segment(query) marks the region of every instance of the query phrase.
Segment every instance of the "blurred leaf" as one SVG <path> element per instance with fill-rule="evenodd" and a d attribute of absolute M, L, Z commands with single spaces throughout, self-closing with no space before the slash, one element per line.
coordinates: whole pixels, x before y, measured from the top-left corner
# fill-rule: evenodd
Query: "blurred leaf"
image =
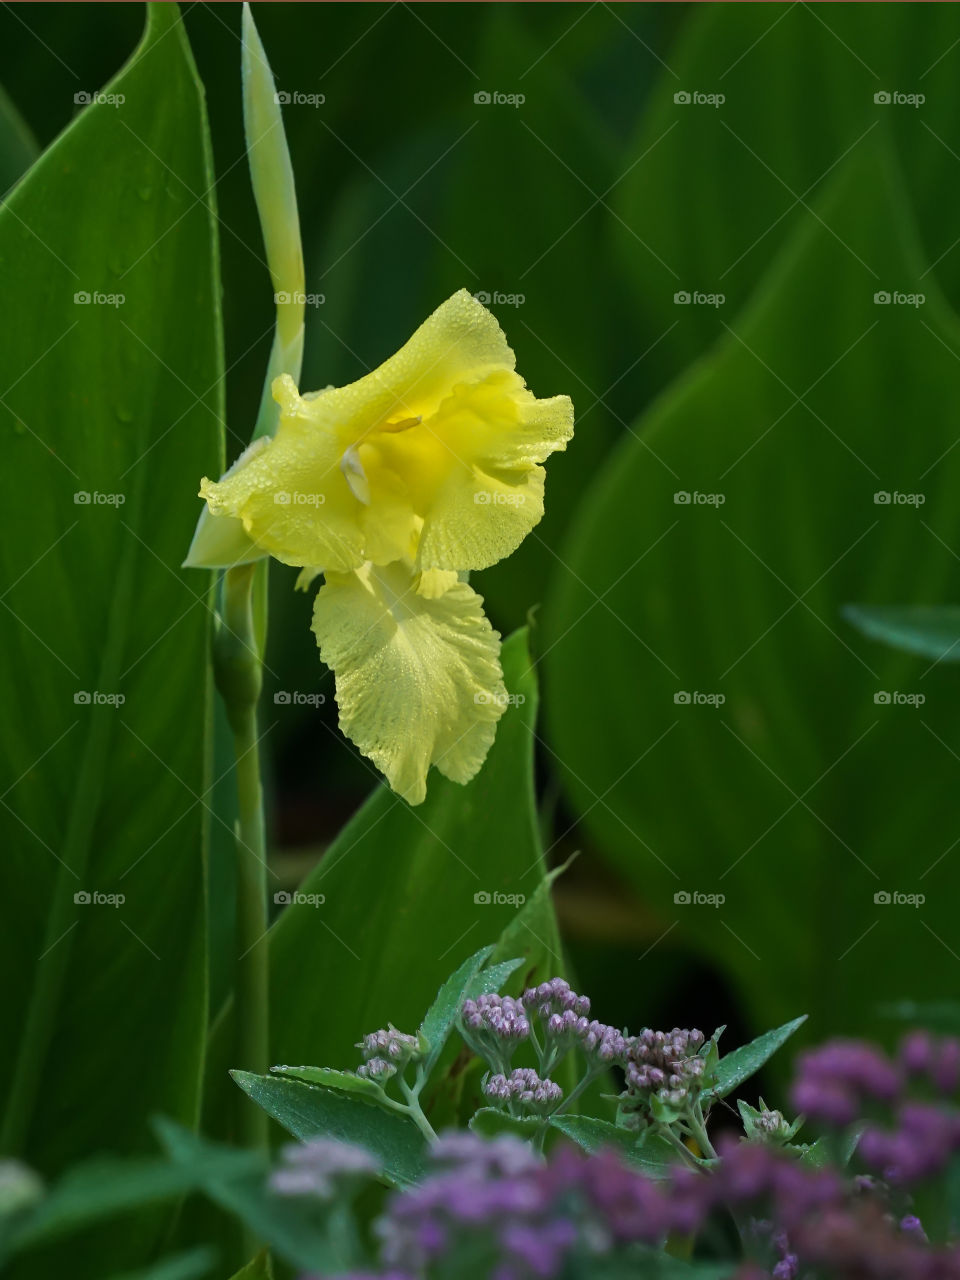
<path fill-rule="evenodd" d="M 413 809 L 381 785 L 343 831 L 302 886 L 304 894 L 322 894 L 326 900 L 317 908 L 297 902 L 284 911 L 271 933 L 273 1059 L 288 1062 L 312 1062 L 351 1067 L 357 1062 L 356 1043 L 365 1032 L 393 1023 L 401 1030 L 416 1030 L 442 979 L 485 939 L 498 936 L 518 910 L 513 897 L 532 896 L 545 874 L 535 819 L 531 764 L 537 693 L 523 632 L 504 643 L 503 658 L 507 688 L 519 699 L 502 717 L 490 755 L 476 779 L 464 788 L 432 773 L 425 804 Z"/>
<path fill-rule="evenodd" d="M 197 479 L 220 468 L 222 362 L 211 170 L 202 94 L 176 5 L 151 5 L 144 41 L 101 100 L 86 106 L 0 207 L 0 253 L 10 325 L 0 357 L 6 458 L 0 500 L 15 535 L 1 551 L 7 621 L 1 635 L 4 715 L 0 744 L 8 786 L 0 828 L 5 851 L 0 963 L 18 979 L 3 986 L 4 1053 L 0 1056 L 0 1083 L 7 1108 L 5 1148 L 12 1152 L 27 1144 L 33 1161 L 47 1176 L 102 1145 L 123 1153 L 147 1144 L 146 1117 L 158 1108 L 189 1123 L 196 1116 L 206 1021 L 204 850 L 208 689 L 208 579 L 178 570 L 197 512 Z M 115 1267 L 136 1265 L 151 1253 L 157 1224 L 151 1216 L 110 1232 L 109 1256 Z M 103 1276 L 108 1246 L 92 1240 L 49 1265 L 78 1279 Z M 92 895 L 124 895 L 109 906 Z"/>
<path fill-rule="evenodd" d="M 175 1165 L 164 1159 L 105 1158 L 84 1162 L 67 1172 L 54 1186 L 39 1207 L 11 1238 L 10 1247 L 12 1251 L 30 1248 L 76 1231 L 104 1218 L 112 1218 L 148 1204 L 179 1197 L 202 1186 L 207 1179 L 226 1179 L 244 1175 L 257 1165 L 256 1158 L 249 1153 L 225 1150 L 207 1153 L 189 1168 Z"/>
<path fill-rule="evenodd" d="M 273 1280 L 274 1273 L 268 1251 L 263 1251 L 245 1267 L 234 1275 L 233 1280 Z"/>
<path fill-rule="evenodd" d="M 374 1107 L 356 1095 L 340 1093 L 288 1079 L 236 1071 L 231 1073 L 236 1082 L 256 1104 L 261 1106 L 291 1134 L 302 1141 L 320 1134 L 365 1147 L 382 1162 L 385 1177 L 397 1186 L 408 1185 L 418 1180 L 422 1173 L 425 1144 L 423 1136 L 412 1121 L 405 1116 Z"/>
<path fill-rule="evenodd" d="M 895 169 L 885 151 L 866 141 L 848 157 L 720 345 L 662 398 L 597 479 L 564 553 L 567 564 L 544 626 L 549 729 L 571 799 L 594 837 L 656 913 L 649 942 L 693 946 L 734 978 L 749 1023 L 769 1026 L 807 1007 L 816 1035 L 863 1030 L 873 1023 L 871 1001 L 911 996 L 921 984 L 932 1000 L 954 989 L 952 902 L 960 888 L 957 861 L 940 856 L 955 840 L 952 817 L 941 801 L 960 754 L 954 676 L 948 670 L 919 671 L 915 659 L 855 642 L 839 615 L 848 600 L 913 603 L 955 594 L 960 478 L 953 404 L 960 395 L 960 328 L 924 271 Z M 927 291 L 923 307 L 873 304 L 875 282 L 865 262 L 905 293 Z M 881 895 L 893 890 L 926 892 L 926 906 L 908 910 Z M 921 675 L 924 681 L 911 701 L 879 705 Z M 892 491 L 926 498 L 925 504 L 882 501 Z"/>
<path fill-rule="evenodd" d="M 237 1217 L 254 1236 L 296 1267 L 334 1272 L 340 1270 L 342 1261 L 329 1247 L 323 1223 L 315 1214 L 316 1204 L 274 1194 L 267 1186 L 268 1163 L 266 1156 L 258 1154 L 260 1167 L 235 1177 L 204 1176 L 201 1181 L 204 1193 L 223 1209 Z M 156 1125 L 159 1137 L 171 1160 L 185 1167 L 196 1165 L 203 1167 L 217 1154 L 226 1155 L 232 1150 L 215 1144 L 169 1121 L 161 1120 Z"/>
<path fill-rule="evenodd" d="M 716 1083 L 706 1091 L 709 1096 L 719 1098 L 726 1097 L 757 1072 L 807 1019 L 805 1014 L 779 1027 L 761 1035 L 749 1043 L 720 1058 L 716 1068 Z"/>
<path fill-rule="evenodd" d="M 850 605 L 843 611 L 848 620 L 864 634 L 875 640 L 934 661 L 960 662 L 960 605 L 904 607 L 894 605 L 869 607 Z"/>
<path fill-rule="evenodd" d="M 631 167 L 610 197 L 617 215 L 610 228 L 623 268 L 632 282 L 640 350 L 656 340 L 659 387 L 711 347 L 757 287 L 776 258 L 806 224 L 847 157 L 858 157 L 881 137 L 892 142 L 907 179 L 928 258 L 956 308 L 960 301 L 960 254 L 954 213 L 941 194 L 956 183 L 960 161 L 953 138 L 960 101 L 960 87 L 948 52 L 960 37 L 960 16 L 953 6 L 940 6 L 922 23 L 908 6 L 891 5 L 871 15 L 851 4 L 822 11 L 802 4 L 786 7 L 753 6 L 732 12 L 713 5 L 693 9 L 676 50 L 662 50 L 667 64 L 624 156 Z M 826 219 L 865 291 L 902 289 L 894 261 L 863 254 L 854 238 Z M 673 303 L 677 292 L 725 295 L 721 306 Z M 875 100 L 894 91 L 923 96 L 920 105 Z M 688 100 L 694 94 L 724 96 L 720 105 Z M 929 294 L 934 280 L 925 274 L 918 289 Z"/>
<path fill-rule="evenodd" d="M 6 193 L 39 156 L 39 147 L 29 128 L 5 90 L 0 85 L 0 193 Z"/>
<path fill-rule="evenodd" d="M 607 1148 L 616 1148 L 631 1167 L 651 1178 L 664 1179 L 677 1164 L 677 1153 L 666 1140 L 658 1135 L 643 1137 L 601 1119 L 584 1116 L 561 1115 L 550 1118 L 551 1126 L 591 1154 Z"/>
<path fill-rule="evenodd" d="M 947 1000 L 935 1002 L 920 1002 L 912 1000 L 904 1000 L 895 1003 L 882 1005 L 879 1010 L 880 1016 L 928 1028 L 945 1034 L 960 1034 L 960 1003 L 954 1000 Z"/>
<path fill-rule="evenodd" d="M 113 1276 L 110 1280 L 192 1280 L 209 1275 L 217 1261 L 216 1251 L 208 1248 L 198 1248 L 168 1258 L 135 1272 L 126 1272 L 121 1276 Z"/>

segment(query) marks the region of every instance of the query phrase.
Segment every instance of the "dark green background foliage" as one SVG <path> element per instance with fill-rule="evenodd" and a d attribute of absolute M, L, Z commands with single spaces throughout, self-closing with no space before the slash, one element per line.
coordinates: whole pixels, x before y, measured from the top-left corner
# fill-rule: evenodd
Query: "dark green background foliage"
<path fill-rule="evenodd" d="M 582 850 L 556 895 L 572 965 L 610 1020 L 766 1027 L 808 1011 L 807 1037 L 878 1028 L 877 1002 L 951 996 L 960 973 L 958 834 L 953 802 L 960 749 L 956 667 L 886 650 L 851 627 L 844 605 L 947 605 L 960 594 L 960 218 L 960 14 L 955 6 L 415 5 L 261 5 L 256 17 L 277 77 L 299 190 L 309 293 L 305 387 L 349 381 L 379 363 L 456 287 L 523 298 L 494 304 L 533 391 L 574 397 L 576 441 L 549 465 L 546 519 L 511 560 L 475 577 L 504 635 L 529 621 L 533 669 L 518 637 L 513 678 L 532 698 L 504 721 L 496 754 L 458 811 L 456 790 L 439 783 L 418 818 L 378 795 L 313 876 L 327 903 L 289 912 L 274 946 L 283 1056 L 347 1064 L 351 1007 L 374 1019 L 425 1007 L 444 974 L 505 924 L 470 898 L 475 887 L 530 894 L 547 866 Z M 217 470 L 221 420 L 231 460 L 251 432 L 270 340 L 273 307 L 244 159 L 239 94 L 239 6 L 196 3 L 157 16 L 149 45 L 125 72 L 125 104 L 76 107 L 73 95 L 105 86 L 141 38 L 141 6 L 4 6 L 0 12 L 0 168 L 10 182 L 31 152 L 71 127 L 0 210 L 5 316 L 0 379 L 4 449 L 3 797 L 5 1017 L 20 1028 L 44 948 L 67 930 L 62 976 L 35 1062 L 40 1105 L 25 1126 L 35 1160 L 52 1169 L 97 1143 L 111 1096 L 110 1147 L 144 1147 L 149 1111 L 194 1118 L 206 1015 L 204 928 L 211 930 L 210 1009 L 220 1011 L 231 979 L 230 778 L 208 791 L 207 580 L 177 569 L 197 515 L 196 480 Z M 274 888 L 292 891 L 371 790 L 371 770 L 337 734 L 332 686 L 308 630 L 309 602 L 275 569 L 262 729 L 270 762 Z M 44 934 L 61 858 L 91 890 L 128 893 L 123 911 L 68 905 Z M 221 414 L 216 242 L 222 262 L 226 414 Z M 76 690 L 125 693 L 120 709 L 73 705 Z M 74 292 L 123 291 L 122 308 L 74 306 Z M 77 490 L 125 493 L 121 508 L 73 505 Z M 274 703 L 282 690 L 326 695 L 321 709 Z M 206 1073 L 221 1088 L 230 1056 L 218 1037 Z M 324 1028 L 321 986 L 333 983 L 337 1029 Z M 528 787 L 532 748 L 542 832 L 538 841 Z M 525 95 L 522 105 L 475 102 L 478 92 Z M 0 1072 L 6 1090 L 20 1041 L 14 1030 Z M 925 894 L 921 907 L 874 901 L 883 894 Z M 212 139 L 213 175 L 206 170 L 203 83 Z M 674 899 L 683 894 L 724 895 L 720 906 Z M 554 936 L 538 942 L 537 963 L 551 964 Z"/>

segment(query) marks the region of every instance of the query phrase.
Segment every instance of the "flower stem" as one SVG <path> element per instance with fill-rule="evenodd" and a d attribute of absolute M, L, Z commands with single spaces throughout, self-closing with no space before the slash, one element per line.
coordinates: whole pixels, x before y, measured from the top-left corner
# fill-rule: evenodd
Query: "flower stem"
<path fill-rule="evenodd" d="M 429 1143 L 433 1144 L 437 1139 L 437 1135 L 422 1109 L 419 1100 L 419 1090 L 411 1087 L 401 1078 L 399 1082 L 401 1091 L 406 1099 L 406 1105 L 404 1109 L 423 1134 Z"/>
<path fill-rule="evenodd" d="M 236 1048 L 238 1065 L 252 1073 L 265 1073 L 269 1065 L 269 956 L 267 940 L 266 845 L 257 730 L 257 704 L 262 682 L 262 668 L 254 630 L 252 597 L 256 565 L 245 565 L 230 569 L 224 575 L 222 620 L 214 645 L 214 672 L 234 738 L 239 815 L 236 826 L 237 966 L 235 978 Z M 266 1150 L 268 1144 L 268 1116 L 238 1092 L 237 1134 L 247 1146 Z"/>

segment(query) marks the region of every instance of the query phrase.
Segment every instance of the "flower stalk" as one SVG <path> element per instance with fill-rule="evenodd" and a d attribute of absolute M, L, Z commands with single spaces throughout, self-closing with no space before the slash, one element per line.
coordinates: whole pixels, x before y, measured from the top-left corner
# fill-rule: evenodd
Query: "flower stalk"
<path fill-rule="evenodd" d="M 237 966 L 235 991 L 238 1061 L 250 1072 L 265 1073 L 269 1066 L 269 952 L 267 943 L 266 844 L 257 729 L 257 705 L 262 684 L 262 667 L 255 634 L 253 598 L 257 565 L 244 565 L 228 570 L 224 576 L 222 615 L 214 643 L 214 674 L 233 735 L 239 813 L 236 824 Z M 238 1093 L 239 1130 L 248 1146 L 267 1147 L 267 1116 L 257 1108 L 250 1108 Z"/>

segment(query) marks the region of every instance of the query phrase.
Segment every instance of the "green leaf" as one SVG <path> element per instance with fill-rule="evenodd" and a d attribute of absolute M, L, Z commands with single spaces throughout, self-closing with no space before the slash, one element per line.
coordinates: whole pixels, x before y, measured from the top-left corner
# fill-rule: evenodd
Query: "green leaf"
<path fill-rule="evenodd" d="M 493 1137 L 503 1134 L 508 1134 L 526 1140 L 534 1139 L 544 1123 L 539 1117 L 533 1116 L 514 1117 L 495 1107 L 480 1107 L 472 1116 L 469 1122 L 469 1129 L 486 1137 Z"/>
<path fill-rule="evenodd" d="M 960 537 L 960 455 L 951 405 L 960 398 L 960 326 L 926 271 L 896 167 L 871 136 L 839 163 L 741 313 L 727 315 L 722 341 L 655 404 L 592 487 L 562 555 L 566 565 L 545 618 L 545 681 L 564 694 L 551 702 L 548 735 L 588 839 L 634 886 L 653 915 L 647 942 L 703 954 L 734 983 L 750 1026 L 771 1026 L 805 1007 L 819 1036 L 870 1031 L 877 1001 L 951 995 L 953 908 L 960 886 L 960 862 L 941 856 L 957 835 L 941 789 L 960 749 L 954 674 L 942 663 L 920 679 L 915 661 L 863 642 L 842 623 L 841 610 L 849 601 L 918 603 L 950 597 L 956 586 L 954 547 Z M 899 290 L 926 294 L 923 307 L 873 303 L 878 283 L 862 263 Z M 921 909 L 887 904 L 873 895 L 894 890 L 926 893 Z M 893 491 L 926 496 L 923 507 L 873 500 Z M 881 704 L 883 691 L 922 695 L 926 703 Z M 723 497 L 724 504 L 692 501 L 694 495 Z M 904 862 L 904 847 L 930 851 Z"/>
<path fill-rule="evenodd" d="M 267 1182 L 269 1164 L 265 1154 L 256 1153 L 258 1166 L 238 1176 L 221 1177 L 208 1174 L 200 1180 L 203 1191 L 214 1202 L 240 1220 L 254 1236 L 296 1267 L 335 1272 L 342 1269 L 344 1261 L 332 1248 L 320 1214 L 316 1215 L 316 1201 L 276 1195 L 270 1191 Z M 162 1144 L 172 1160 L 183 1167 L 205 1166 L 213 1156 L 237 1154 L 229 1148 L 213 1143 L 167 1120 L 158 1120 L 155 1125 Z"/>
<path fill-rule="evenodd" d="M 14 1251 L 30 1248 L 78 1231 L 106 1218 L 112 1219 L 148 1204 L 178 1198 L 202 1185 L 209 1179 L 227 1179 L 243 1176 L 259 1166 L 257 1156 L 244 1152 L 224 1150 L 204 1153 L 203 1158 L 188 1168 L 175 1165 L 166 1160 L 141 1158 L 101 1158 L 81 1163 L 62 1176 L 35 1211 L 13 1235 L 9 1246 Z"/>
<path fill-rule="evenodd" d="M 339 1093 L 297 1081 L 271 1076 L 258 1076 L 239 1071 L 231 1073 L 237 1084 L 292 1135 L 302 1141 L 321 1134 L 364 1147 L 380 1160 L 386 1180 L 398 1186 L 411 1185 L 422 1176 L 425 1144 L 423 1136 L 412 1121 L 405 1116 L 374 1107 L 358 1096 Z"/>
<path fill-rule="evenodd" d="M 0 193 L 6 193 L 27 170 L 39 155 L 39 147 L 29 128 L 4 89 L 0 85 Z"/>
<path fill-rule="evenodd" d="M 616 1148 L 631 1167 L 651 1178 L 663 1179 L 677 1163 L 677 1154 L 668 1141 L 656 1134 L 640 1137 L 636 1134 L 601 1119 L 584 1116 L 561 1115 L 550 1118 L 551 1127 L 563 1134 L 591 1154 L 609 1147 Z"/>
<path fill-rule="evenodd" d="M 376 1082 L 351 1072 L 347 1072 L 329 1068 L 310 1066 L 276 1066 L 271 1068 L 271 1074 L 348 1093 L 354 1093 L 367 1097 L 370 1101 L 377 1102 L 382 1098 L 382 1088 Z"/>
<path fill-rule="evenodd" d="M 960 1003 L 952 1000 L 929 1002 L 910 1000 L 904 1000 L 895 1003 L 882 1005 L 879 1010 L 882 1017 L 896 1020 L 954 1035 L 960 1033 Z"/>
<path fill-rule="evenodd" d="M 919 606 L 908 608 L 894 606 L 877 606 L 871 607 L 850 605 L 843 611 L 848 620 L 868 637 L 893 647 L 935 661 L 960 662 L 960 606 Z"/>
<path fill-rule="evenodd" d="M 483 940 L 497 937 L 517 915 L 518 897 L 532 898 L 544 877 L 544 865 L 536 826 L 532 771 L 537 692 L 524 633 L 517 633 L 504 643 L 503 659 L 507 688 L 520 699 L 502 717 L 490 755 L 476 779 L 464 788 L 432 773 L 425 804 L 412 809 L 384 787 L 378 787 L 303 884 L 304 892 L 326 895 L 318 909 L 299 903 L 285 909 L 271 933 L 273 1060 L 351 1067 L 357 1063 L 356 1043 L 364 1033 L 391 1023 L 404 1031 L 416 1029 L 445 975 L 462 964 Z M 304 983 L 303 973 L 318 975 L 317 980 Z"/>
<path fill-rule="evenodd" d="M 0 636 L 0 690 L 7 713 L 0 728 L 0 754 L 10 785 L 0 817 L 4 858 L 0 963 L 18 981 L 3 984 L 1 1013 L 6 1031 L 0 1065 L 7 1152 L 24 1148 L 47 1177 L 103 1144 L 123 1154 L 148 1145 L 147 1117 L 157 1109 L 192 1123 L 197 1113 L 206 1022 L 205 891 L 209 600 L 207 577 L 177 570 L 197 513 L 197 480 L 221 468 L 222 362 L 212 176 L 202 93 L 176 4 L 150 6 L 144 41 L 106 91 L 124 100 L 87 105 L 0 207 L 0 257 L 10 323 L 0 355 L 0 383 L 8 389 L 0 413 L 5 452 L 0 501 L 16 537 L 5 539 L 0 555 L 6 623 Z M 135 1266 L 152 1253 L 160 1223 L 149 1216 L 110 1233 L 113 1266 Z M 101 1239 L 49 1265 L 76 1278 L 103 1276 L 106 1250 Z M 91 899 L 93 894 L 125 896 L 118 906 Z"/>
<path fill-rule="evenodd" d="M 488 945 L 466 960 L 444 983 L 422 1021 L 420 1030 L 429 1047 L 424 1064 L 424 1073 L 428 1076 L 436 1062 L 457 1019 L 463 1002 L 471 995 L 471 989 L 478 974 L 492 953 L 493 947 Z"/>
<path fill-rule="evenodd" d="M 193 1280 L 210 1274 L 217 1262 L 216 1250 L 208 1248 L 198 1248 L 165 1259 L 145 1268 L 111 1277 L 111 1280 Z"/>
<path fill-rule="evenodd" d="M 781 1026 L 765 1033 L 721 1058 L 716 1066 L 716 1083 L 705 1091 L 705 1097 L 722 1098 L 727 1096 L 758 1071 L 783 1045 L 806 1020 L 807 1015 L 802 1015 Z"/>
<path fill-rule="evenodd" d="M 274 1274 L 269 1252 L 264 1250 L 245 1267 L 235 1274 L 232 1280 L 273 1280 Z"/>
<path fill-rule="evenodd" d="M 634 287 L 634 345 L 643 353 L 655 340 L 658 388 L 703 355 L 733 321 L 782 252 L 823 213 L 822 196 L 846 160 L 882 138 L 893 146 L 915 206 L 928 262 L 956 308 L 960 293 L 960 256 L 950 250 L 956 239 L 955 217 L 942 201 L 942 191 L 957 180 L 956 149 L 947 144 L 960 106 L 960 87 L 944 51 L 958 37 L 954 13 L 930 11 L 928 23 L 907 6 L 886 6 L 873 20 L 850 4 L 821 13 L 799 5 L 790 9 L 753 6 L 735 12 L 704 5 L 691 12 L 676 48 L 664 54 L 665 66 L 621 158 L 622 179 L 609 198 L 616 215 L 610 227 L 623 269 Z M 898 276 L 899 264 L 876 254 L 856 228 L 824 218 L 835 246 L 866 293 L 897 289 L 911 292 L 910 279 L 928 296 L 933 279 Z M 926 97 L 922 107 L 876 103 L 875 93 L 897 87 Z M 724 295 L 722 305 L 674 305 L 677 291 Z M 722 93 L 721 106 L 676 101 L 677 92 Z M 806 318 L 797 313 L 795 333 L 806 332 Z M 859 195 L 865 209 L 879 190 Z M 835 418 L 822 414 L 832 428 L 846 434 Z M 770 366 L 794 386 L 780 363 Z M 799 394 L 824 370 L 817 367 Z M 816 95 L 807 92 L 812 77 L 816 78 Z"/>
<path fill-rule="evenodd" d="M 805 1165 L 816 1168 L 823 1168 L 834 1164 L 842 1168 L 848 1165 L 855 1151 L 863 1130 L 863 1125 L 854 1125 L 837 1139 L 832 1136 L 822 1136 L 810 1145 L 801 1147 L 800 1162 Z"/>

